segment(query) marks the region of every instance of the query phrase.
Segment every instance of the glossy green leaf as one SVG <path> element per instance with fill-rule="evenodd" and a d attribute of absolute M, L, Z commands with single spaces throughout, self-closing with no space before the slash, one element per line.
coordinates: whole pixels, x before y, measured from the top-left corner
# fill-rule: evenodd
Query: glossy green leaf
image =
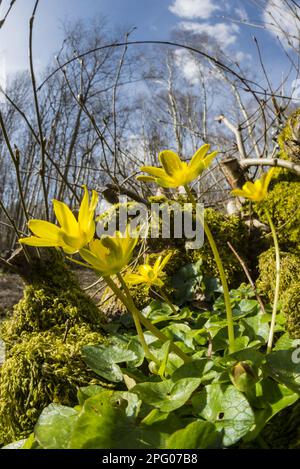
<path fill-rule="evenodd" d="M 34 430 L 35 436 L 38 443 L 43 449 L 64 449 L 68 448 L 71 433 L 78 417 L 78 413 L 75 409 L 57 404 L 51 404 L 45 408 L 39 418 Z"/>
<path fill-rule="evenodd" d="M 250 441 L 256 438 L 264 427 L 267 422 L 283 409 L 295 403 L 299 399 L 299 395 L 286 387 L 287 386 L 277 383 L 268 377 L 256 384 L 256 397 L 253 402 L 253 406 L 257 408 L 255 412 L 255 428 L 245 437 L 245 441 Z"/>
<path fill-rule="evenodd" d="M 171 379 L 159 382 L 153 382 L 155 383 L 147 382 L 138 384 L 131 390 L 139 396 L 142 401 L 154 407 L 159 409 L 163 412 L 170 412 L 183 406 L 200 384 L 201 382 L 201 378 L 186 378 L 173 382 Z"/>
<path fill-rule="evenodd" d="M 202 391 L 197 393 L 192 399 L 192 401 L 195 411 L 203 418 L 213 423 L 219 431 L 223 431 L 223 445 L 228 446 L 232 445 L 238 441 L 250 431 L 254 426 L 255 421 L 254 414 L 248 401 L 245 396 L 232 385 L 222 385 L 216 384 L 207 385 Z"/>
<path fill-rule="evenodd" d="M 74 426 L 69 447 L 83 449 L 118 448 L 122 448 L 124 443 L 124 435 L 129 435 L 135 431 L 135 427 L 134 420 L 126 415 L 127 401 L 121 398 L 114 400 L 111 399 L 111 393 L 105 391 L 86 400 Z"/>
<path fill-rule="evenodd" d="M 191 423 L 184 428 L 177 431 L 168 438 L 166 442 L 166 449 L 202 449 L 219 448 L 222 440 L 222 436 L 220 432 L 216 429 L 215 425 L 207 421 L 198 420 Z"/>
<path fill-rule="evenodd" d="M 294 350 L 277 350 L 267 355 L 266 360 L 266 368 L 269 374 L 277 381 L 286 385 L 290 389 L 300 394 L 300 363 L 297 355 Z"/>

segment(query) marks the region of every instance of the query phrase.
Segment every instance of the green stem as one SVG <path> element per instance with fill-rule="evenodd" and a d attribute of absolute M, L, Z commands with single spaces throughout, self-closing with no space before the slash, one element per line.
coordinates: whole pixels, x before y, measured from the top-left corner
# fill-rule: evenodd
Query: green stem
<path fill-rule="evenodd" d="M 229 353 L 234 353 L 235 349 L 234 327 L 233 320 L 231 304 L 228 285 L 222 262 L 219 253 L 218 249 L 215 242 L 212 234 L 207 224 L 204 219 L 203 227 L 207 238 L 213 253 L 216 264 L 218 269 L 223 290 L 225 305 L 227 321 L 228 332 L 229 348 Z M 196 201 L 189 187 L 185 185 L 185 189 L 189 199 L 195 209 Z"/>
<path fill-rule="evenodd" d="M 134 321 L 139 340 L 142 346 L 145 353 L 146 358 L 147 358 L 159 364 L 160 364 L 150 351 L 147 343 L 146 342 L 140 322 L 135 310 L 132 308 L 130 304 L 126 299 L 121 293 L 119 288 L 118 287 L 109 276 L 105 276 L 104 279 L 109 287 L 110 287 L 117 297 L 121 298 L 120 299 L 128 309 L 131 313 Z"/>
<path fill-rule="evenodd" d="M 277 235 L 272 219 L 267 209 L 265 209 L 265 213 L 272 233 L 274 243 L 276 260 L 276 279 L 274 297 L 273 307 L 270 328 L 269 335 L 267 345 L 267 353 L 270 353 L 272 349 L 273 340 L 276 321 L 277 310 L 279 297 L 280 279 L 280 253 Z"/>
<path fill-rule="evenodd" d="M 159 290 L 159 294 L 163 299 L 166 304 L 168 304 L 168 305 L 171 309 L 173 313 L 173 314 L 177 314 L 177 311 L 173 304 L 165 293 L 160 289 Z"/>
<path fill-rule="evenodd" d="M 160 340 L 164 342 L 170 340 L 158 329 L 144 316 L 140 312 L 136 307 L 133 300 L 127 285 L 122 276 L 118 273 L 118 278 L 125 292 L 126 296 L 118 289 L 121 296 L 119 295 L 120 299 L 130 311 L 134 310 L 139 320 L 144 326 L 147 329 L 155 336 Z M 175 343 L 171 343 L 170 348 L 173 352 L 177 354 L 185 363 L 191 361 L 190 357 L 183 352 Z"/>

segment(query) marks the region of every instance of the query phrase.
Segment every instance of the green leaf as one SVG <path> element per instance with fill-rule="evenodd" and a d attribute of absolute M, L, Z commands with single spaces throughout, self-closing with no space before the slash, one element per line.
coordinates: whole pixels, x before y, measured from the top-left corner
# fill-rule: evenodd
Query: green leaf
<path fill-rule="evenodd" d="M 57 404 L 51 404 L 45 408 L 39 418 L 34 430 L 36 439 L 40 446 L 45 449 L 67 449 L 69 443 L 70 435 L 78 417 L 78 413 L 75 409 Z"/>
<path fill-rule="evenodd" d="M 176 381 L 185 378 L 199 378 L 202 380 L 204 376 L 208 374 L 212 369 L 215 363 L 211 359 L 205 358 L 194 360 L 193 361 L 185 363 L 181 366 L 173 373 L 172 377 L 172 381 Z"/>
<path fill-rule="evenodd" d="M 161 412 L 157 409 L 153 409 L 143 420 L 140 425 L 140 436 L 137 438 L 142 438 L 146 443 L 154 448 L 166 448 L 166 440 L 171 434 L 185 426 L 185 421 L 177 416 L 175 412 L 167 413 Z"/>
<path fill-rule="evenodd" d="M 75 449 L 79 449 L 122 448 L 124 443 L 124 436 L 132 434 L 135 429 L 134 420 L 126 416 L 126 401 L 121 398 L 111 399 L 111 392 L 105 391 L 86 400 L 74 426 L 72 435 L 69 447 Z"/>
<path fill-rule="evenodd" d="M 201 378 L 185 378 L 179 380 L 174 383 L 171 379 L 160 382 L 153 382 L 155 383 L 147 382 L 138 384 L 131 390 L 138 395 L 143 402 L 161 410 L 163 412 L 170 412 L 183 406 L 201 383 Z"/>
<path fill-rule="evenodd" d="M 299 399 L 299 395 L 295 393 L 283 385 L 275 382 L 271 378 L 266 378 L 257 384 L 256 385 L 256 400 L 254 400 L 254 405 L 257 409 L 255 412 L 255 428 L 245 437 L 245 441 L 252 441 L 257 437 L 267 422 L 283 409 L 295 403 Z"/>
<path fill-rule="evenodd" d="M 262 313 L 258 313 L 257 315 L 243 319 L 242 323 L 245 327 L 245 331 L 244 335 L 249 336 L 250 340 L 255 340 L 259 339 L 264 343 L 268 340 L 269 332 L 268 315 Z"/>
<path fill-rule="evenodd" d="M 246 349 L 246 348 L 249 343 L 249 338 L 246 336 L 241 336 L 243 337 L 238 337 L 235 339 L 234 346 L 234 350 L 239 351 Z"/>
<path fill-rule="evenodd" d="M 299 394 L 300 394 L 300 364 L 298 360 L 295 360 L 294 353 L 296 351 L 290 350 L 277 350 L 267 355 L 266 360 L 266 368 L 268 373 L 277 381 L 286 385 L 290 389 Z M 298 363 L 294 362 L 298 361 Z"/>
<path fill-rule="evenodd" d="M 147 307 L 143 309 L 142 313 L 154 324 L 161 322 L 167 321 L 171 318 L 169 317 L 172 316 L 173 312 L 171 308 L 168 304 L 155 300 L 153 300 Z"/>
<path fill-rule="evenodd" d="M 259 368 L 265 359 L 265 355 L 260 352 L 256 350 L 250 349 L 244 349 L 231 354 L 224 357 L 219 361 L 227 365 L 232 365 L 240 361 L 250 361 Z"/>
<path fill-rule="evenodd" d="M 230 446 L 237 442 L 251 430 L 254 425 L 254 414 L 248 401 L 243 394 L 231 385 L 210 384 L 206 386 L 203 390 L 195 395 L 192 399 L 192 403 L 196 412 L 203 418 L 213 423 L 219 431 L 223 431 L 223 446 Z"/>
<path fill-rule="evenodd" d="M 293 349 L 300 346 L 300 339 L 291 339 L 288 333 L 285 333 L 278 339 L 272 351 L 281 350 Z"/>
<path fill-rule="evenodd" d="M 172 286 L 176 289 L 175 296 L 177 304 L 181 305 L 185 303 L 193 300 L 196 287 L 200 284 L 203 278 L 201 274 L 201 266 L 202 262 L 201 260 L 193 264 L 191 263 L 184 266 L 173 276 L 172 281 Z"/>
<path fill-rule="evenodd" d="M 166 442 L 166 449 L 200 449 L 219 448 L 222 440 L 222 435 L 216 429 L 215 425 L 209 422 L 205 421 L 198 420 L 191 423 L 184 428 L 177 431 L 168 438 Z"/>
<path fill-rule="evenodd" d="M 81 406 L 84 404 L 85 400 L 89 398 L 102 392 L 105 388 L 101 387 L 103 386 L 95 385 L 91 385 L 89 386 L 80 388 L 77 393 L 77 397 L 79 402 L 80 407 Z"/>
<path fill-rule="evenodd" d="M 197 333 L 197 331 L 192 330 L 188 325 L 180 323 L 172 323 L 166 327 L 162 329 L 162 331 L 166 336 L 168 338 L 175 342 L 180 341 L 184 343 L 186 347 L 190 348 L 190 349 L 194 350 L 194 345 L 193 341 L 195 333 Z"/>
<path fill-rule="evenodd" d="M 115 382 L 119 382 L 123 381 L 123 376 L 120 368 L 117 364 L 113 362 L 109 350 L 105 350 L 103 347 L 97 346 L 84 346 L 83 349 L 83 356 L 84 360 L 88 367 L 92 369 L 96 374 L 104 378 L 109 381 Z"/>
<path fill-rule="evenodd" d="M 119 338 L 118 336 L 112 339 L 110 344 L 83 347 L 83 356 L 86 363 L 96 374 L 112 382 L 119 382 L 123 381 L 123 377 L 121 369 L 118 363 L 131 363 L 132 365 L 139 366 L 143 360 L 143 354 L 141 355 L 141 348 L 133 338 L 129 340 Z"/>
<path fill-rule="evenodd" d="M 258 309 L 258 303 L 256 300 L 252 299 L 242 299 L 239 304 L 239 306 L 240 310 L 244 313 L 249 313 L 253 312 Z"/>

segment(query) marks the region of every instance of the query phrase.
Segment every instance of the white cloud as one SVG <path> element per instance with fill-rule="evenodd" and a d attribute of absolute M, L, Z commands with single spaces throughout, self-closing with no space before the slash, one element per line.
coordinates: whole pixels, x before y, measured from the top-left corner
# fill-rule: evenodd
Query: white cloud
<path fill-rule="evenodd" d="M 263 13 L 263 19 L 265 23 L 266 27 L 274 36 L 278 37 L 286 44 L 290 43 L 295 47 L 299 47 L 300 35 L 300 29 L 299 20 L 297 17 L 297 11 L 293 13 L 295 7 L 291 2 L 288 6 L 284 0 L 268 0 Z"/>
<path fill-rule="evenodd" d="M 206 81 L 213 78 L 214 76 L 211 71 L 207 66 L 200 62 L 189 52 L 183 49 L 175 49 L 175 62 L 177 66 L 181 72 L 183 77 L 187 80 L 189 84 L 194 85 L 199 85 L 200 81 L 202 80 L 201 76 L 205 78 Z"/>
<path fill-rule="evenodd" d="M 235 13 L 240 20 L 242 21 L 247 20 L 245 21 L 249 20 L 248 14 L 246 10 L 243 6 L 240 6 L 234 9 Z"/>
<path fill-rule="evenodd" d="M 205 22 L 200 23 L 194 22 L 181 22 L 180 25 L 181 29 L 197 34 L 206 34 L 211 37 L 215 39 L 224 50 L 229 46 L 236 42 L 237 36 L 238 31 L 239 33 L 239 27 L 235 24 L 230 24 L 222 23 L 212 24 Z"/>
<path fill-rule="evenodd" d="M 215 10 L 219 10 L 221 8 L 215 4 L 213 0 L 175 0 L 173 4 L 168 8 L 172 13 L 182 18 L 186 18 L 191 19 L 197 18 L 208 19 L 212 14 Z"/>
<path fill-rule="evenodd" d="M 175 63 L 182 73 L 182 74 L 191 85 L 195 85 L 199 84 L 199 63 L 197 63 L 195 59 L 188 51 L 181 49 L 177 49 L 175 52 Z"/>

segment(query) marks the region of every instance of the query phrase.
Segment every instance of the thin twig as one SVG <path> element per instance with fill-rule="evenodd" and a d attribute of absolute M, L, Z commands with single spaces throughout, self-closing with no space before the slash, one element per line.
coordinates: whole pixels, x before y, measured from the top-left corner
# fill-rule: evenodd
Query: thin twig
<path fill-rule="evenodd" d="M 227 244 L 231 250 L 238 260 L 241 265 L 248 280 L 255 294 L 257 300 L 260 305 L 261 308 L 264 313 L 266 312 L 265 309 L 264 305 L 261 298 L 258 293 L 255 285 L 252 279 L 249 271 L 245 263 L 231 244 L 230 242 L 227 242 Z"/>

